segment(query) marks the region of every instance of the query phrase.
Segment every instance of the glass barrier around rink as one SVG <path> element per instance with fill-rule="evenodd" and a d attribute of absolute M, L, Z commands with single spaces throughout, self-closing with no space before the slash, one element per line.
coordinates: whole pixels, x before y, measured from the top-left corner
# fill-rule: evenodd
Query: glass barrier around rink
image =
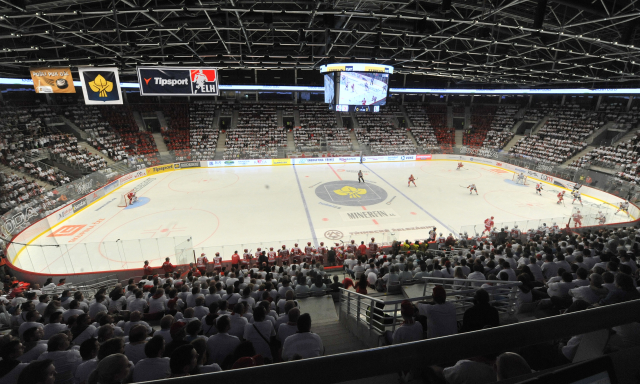
<path fill-rule="evenodd" d="M 151 267 L 160 267 L 167 256 L 171 258 L 173 263 L 182 264 L 188 263 L 193 254 L 189 237 L 185 236 L 175 237 L 110 241 L 51 245 L 44 246 L 30 245 L 23 248 L 15 265 L 23 269 L 41 273 L 54 274 L 69 274 L 126 269 L 141 269 L 145 261 L 149 260 Z"/>

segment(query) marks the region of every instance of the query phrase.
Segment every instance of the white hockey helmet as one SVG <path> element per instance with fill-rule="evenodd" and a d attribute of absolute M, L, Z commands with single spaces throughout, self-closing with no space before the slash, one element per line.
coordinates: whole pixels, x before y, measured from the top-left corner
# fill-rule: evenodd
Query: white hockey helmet
<path fill-rule="evenodd" d="M 442 236 L 442 233 L 439 233 L 439 236 Z"/>
<path fill-rule="evenodd" d="M 504 226 L 504 229 L 507 230 L 508 228 L 508 226 Z"/>
<path fill-rule="evenodd" d="M 553 224 L 554 226 L 558 224 L 556 223 L 555 221 Z"/>
<path fill-rule="evenodd" d="M 469 234 L 465 231 L 464 234 L 465 235 Z"/>
<path fill-rule="evenodd" d="M 514 228 L 518 228 L 518 225 L 514 225 Z"/>

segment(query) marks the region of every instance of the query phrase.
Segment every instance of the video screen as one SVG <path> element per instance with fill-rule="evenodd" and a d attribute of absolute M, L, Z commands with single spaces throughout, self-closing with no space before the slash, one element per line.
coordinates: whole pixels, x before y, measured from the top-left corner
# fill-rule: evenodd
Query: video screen
<path fill-rule="evenodd" d="M 340 88 L 338 104 L 345 105 L 386 105 L 386 100 L 388 87 L 389 73 L 349 72 L 339 72 L 340 80 Z"/>
<path fill-rule="evenodd" d="M 332 104 L 334 104 L 335 98 L 334 82 L 333 73 L 328 73 L 324 75 L 324 91 L 325 103 Z"/>

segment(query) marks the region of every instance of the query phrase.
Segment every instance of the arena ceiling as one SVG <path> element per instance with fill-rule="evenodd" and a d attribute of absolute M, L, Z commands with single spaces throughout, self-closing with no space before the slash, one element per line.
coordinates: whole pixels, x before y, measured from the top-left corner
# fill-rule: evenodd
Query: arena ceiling
<path fill-rule="evenodd" d="M 598 88 L 640 85 L 640 43 L 636 29 L 640 19 L 639 0 L 333 0 L 278 0 L 259 2 L 244 0 L 209 1 L 205 0 L 170 1 L 166 0 L 0 0 L 0 75 L 7 77 L 28 77 L 28 67 L 57 66 L 118 66 L 123 80 L 133 80 L 136 65 L 214 66 L 230 72 L 248 72 L 255 69 L 283 69 L 293 73 L 316 71 L 320 65 L 332 62 L 373 62 L 395 66 L 396 73 L 454 85 L 531 86 L 558 86 L 579 85 Z"/>

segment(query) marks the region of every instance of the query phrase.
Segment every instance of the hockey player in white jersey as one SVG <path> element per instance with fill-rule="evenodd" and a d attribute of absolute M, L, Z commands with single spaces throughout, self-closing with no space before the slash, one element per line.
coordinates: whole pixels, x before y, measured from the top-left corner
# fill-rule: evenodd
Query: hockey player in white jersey
<path fill-rule="evenodd" d="M 629 204 L 629 202 L 625 200 L 619 204 L 619 208 L 614 214 L 615 216 L 618 212 L 622 211 L 628 215 L 629 216 L 630 216 L 628 212 Z"/>
<path fill-rule="evenodd" d="M 446 239 L 441 232 L 436 240 L 436 244 L 437 242 L 438 249 L 441 249 L 445 247 L 445 243 Z"/>
<path fill-rule="evenodd" d="M 519 228 L 518 230 L 518 225 L 514 225 L 514 227 L 511 231 L 511 235 L 512 239 L 519 239 L 521 235 L 521 232 Z"/>
<path fill-rule="evenodd" d="M 478 196 L 478 192 L 475 184 L 471 184 L 467 187 L 470 191 L 470 195 L 471 194 L 475 191 Z"/>
<path fill-rule="evenodd" d="M 603 211 L 598 211 L 597 217 L 596 218 L 598 222 L 600 225 L 604 225 L 606 222 L 606 216 L 601 212 Z"/>
<path fill-rule="evenodd" d="M 560 229 L 556 222 L 554 222 L 552 227 L 551 228 L 552 233 L 556 234 L 560 233 Z"/>
<path fill-rule="evenodd" d="M 578 190 L 574 190 L 572 193 L 573 197 L 572 206 L 576 200 L 578 200 L 582 206 L 583 204 L 581 200 L 581 195 L 579 191 Z"/>
<path fill-rule="evenodd" d="M 522 173 L 520 173 L 517 177 L 517 181 L 515 181 L 519 184 L 524 184 L 525 179 L 525 175 Z"/>

